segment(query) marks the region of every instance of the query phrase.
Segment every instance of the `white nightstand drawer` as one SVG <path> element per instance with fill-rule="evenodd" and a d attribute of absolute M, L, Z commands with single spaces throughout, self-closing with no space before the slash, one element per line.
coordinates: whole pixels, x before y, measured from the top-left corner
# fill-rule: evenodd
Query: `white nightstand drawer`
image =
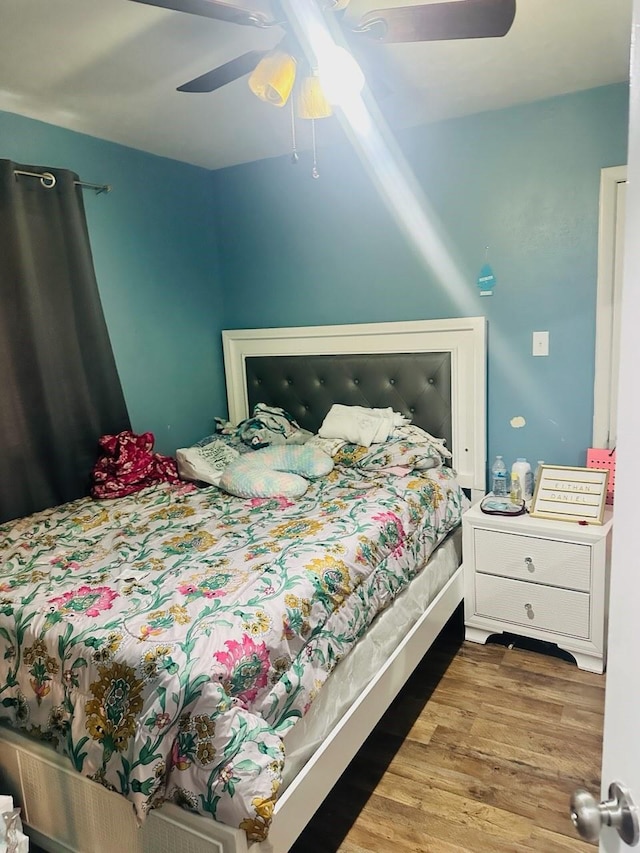
<path fill-rule="evenodd" d="M 475 564 L 476 571 L 485 573 L 588 592 L 590 588 L 591 572 L 591 548 L 587 545 L 565 542 L 476 528 L 474 532 Z"/>
<path fill-rule="evenodd" d="M 588 639 L 590 635 L 590 596 L 585 593 L 488 575 L 475 574 L 475 612 L 480 615 L 511 623 L 570 636 Z"/>

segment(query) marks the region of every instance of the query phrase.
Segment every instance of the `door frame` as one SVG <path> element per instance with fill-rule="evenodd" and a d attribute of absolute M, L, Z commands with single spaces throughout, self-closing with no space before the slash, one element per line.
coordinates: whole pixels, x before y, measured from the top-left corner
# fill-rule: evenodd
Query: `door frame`
<path fill-rule="evenodd" d="M 594 402 L 592 447 L 608 448 L 610 441 L 610 417 L 612 392 L 611 385 L 612 373 L 614 362 L 612 350 L 614 317 L 613 312 L 613 304 L 616 264 L 617 198 L 618 185 L 627 181 L 627 165 L 602 168 L 600 181 L 597 278 Z"/>

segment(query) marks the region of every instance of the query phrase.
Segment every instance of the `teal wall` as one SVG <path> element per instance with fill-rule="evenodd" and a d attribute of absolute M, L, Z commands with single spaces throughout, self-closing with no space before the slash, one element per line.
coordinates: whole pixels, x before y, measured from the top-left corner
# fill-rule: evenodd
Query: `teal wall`
<path fill-rule="evenodd" d="M 112 193 L 98 195 L 86 190 L 84 196 L 98 285 L 134 432 L 150 430 L 156 435 L 156 450 L 169 453 L 211 431 L 213 417 L 226 407 L 219 331 L 223 328 L 220 281 L 215 240 L 216 204 L 210 193 L 210 176 L 207 171 L 0 111 L 0 157 L 27 164 L 68 168 L 87 181 L 113 186 Z"/>
<path fill-rule="evenodd" d="M 628 88 L 622 84 L 415 129 L 400 136 L 400 144 L 413 169 L 415 186 L 424 191 L 437 215 L 467 287 L 462 302 L 422 262 L 379 197 L 367 172 L 347 145 L 320 150 L 320 180 L 311 179 L 308 155 L 294 168 L 286 156 L 213 173 L 10 114 L 0 112 L 0 156 L 20 162 L 71 168 L 86 180 L 113 185 L 110 195 L 84 194 L 99 287 L 134 431 L 153 430 L 157 449 L 168 453 L 210 431 L 213 415 L 224 414 L 226 406 L 219 331 L 223 328 L 284 326 L 486 315 L 489 329 L 488 394 L 489 459 L 501 452 L 510 463 L 518 454 L 559 464 L 583 464 L 592 428 L 599 169 L 626 162 Z M 475 281 L 487 247 L 498 282 L 493 297 L 479 297 Z M 550 357 L 531 357 L 531 331 L 550 330 Z M 525 417 L 526 427 L 515 430 L 509 425 L 513 416 Z"/>
<path fill-rule="evenodd" d="M 621 84 L 423 127 L 404 133 L 399 139 L 416 179 L 437 214 L 468 288 L 461 305 L 452 295 L 447 281 L 440 281 L 422 263 L 379 198 L 358 158 L 345 146 L 320 151 L 320 180 L 312 181 L 304 158 L 294 168 L 286 157 L 214 172 L 214 197 L 225 199 L 225 214 L 218 224 L 221 270 L 225 287 L 225 324 L 231 328 L 305 325 L 486 315 L 489 330 L 488 393 L 489 463 L 498 452 L 510 463 L 518 454 L 559 464 L 583 465 L 592 430 L 598 207 L 600 168 L 626 163 L 628 87 Z M 497 283 L 493 297 L 480 297 L 475 283 L 487 247 Z M 550 357 L 536 359 L 530 354 L 533 330 L 550 330 Z M 509 423 L 516 415 L 526 419 L 526 427 L 515 430 Z"/>

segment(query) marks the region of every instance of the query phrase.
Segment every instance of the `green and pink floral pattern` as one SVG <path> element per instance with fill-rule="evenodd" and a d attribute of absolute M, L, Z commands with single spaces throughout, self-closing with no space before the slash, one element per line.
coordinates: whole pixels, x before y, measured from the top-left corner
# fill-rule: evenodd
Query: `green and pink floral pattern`
<path fill-rule="evenodd" d="M 117 592 L 106 586 L 93 587 L 82 585 L 76 589 L 66 592 L 60 596 L 49 599 L 49 603 L 55 606 L 59 613 L 66 615 L 84 615 L 90 617 L 98 617 L 102 611 L 111 609 L 113 600 L 118 596 Z M 69 562 L 68 567 L 76 570 L 77 565 Z"/>
<path fill-rule="evenodd" d="M 251 839 L 265 838 L 281 783 L 284 758 L 283 737 L 304 714 L 322 684 L 376 616 L 426 562 L 432 550 L 461 519 L 462 495 L 449 471 L 441 468 L 398 476 L 338 465 L 331 474 L 312 483 L 302 499 L 240 499 L 212 487 L 194 491 L 164 483 L 115 501 L 78 501 L 0 526 L 0 719 L 52 742 L 81 773 L 131 799 L 140 818 L 165 799 L 245 830 Z"/>

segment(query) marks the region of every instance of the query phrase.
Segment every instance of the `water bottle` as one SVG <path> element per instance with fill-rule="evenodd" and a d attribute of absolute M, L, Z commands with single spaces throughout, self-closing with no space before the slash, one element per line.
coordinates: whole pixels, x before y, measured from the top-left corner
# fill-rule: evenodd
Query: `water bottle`
<path fill-rule="evenodd" d="M 521 491 L 521 498 L 528 500 L 532 498 L 533 494 L 533 477 L 530 465 L 525 457 L 519 457 L 512 466 L 511 472 L 512 478 L 514 473 L 518 475 Z"/>
<path fill-rule="evenodd" d="M 507 469 L 502 456 L 498 455 L 495 459 L 492 469 L 492 491 L 495 496 L 503 497 L 507 495 Z"/>

